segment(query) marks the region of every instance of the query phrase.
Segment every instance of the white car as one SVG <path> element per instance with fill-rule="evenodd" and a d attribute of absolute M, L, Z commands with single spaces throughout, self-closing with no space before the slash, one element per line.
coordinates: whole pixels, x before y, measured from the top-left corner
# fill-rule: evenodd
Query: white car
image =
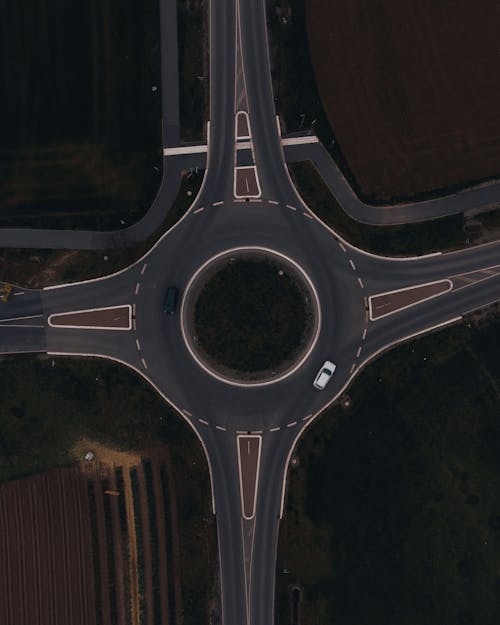
<path fill-rule="evenodd" d="M 314 387 L 319 390 L 323 390 L 326 386 L 330 380 L 336 368 L 336 365 L 330 361 L 326 360 L 323 364 L 320 369 L 313 383 Z"/>

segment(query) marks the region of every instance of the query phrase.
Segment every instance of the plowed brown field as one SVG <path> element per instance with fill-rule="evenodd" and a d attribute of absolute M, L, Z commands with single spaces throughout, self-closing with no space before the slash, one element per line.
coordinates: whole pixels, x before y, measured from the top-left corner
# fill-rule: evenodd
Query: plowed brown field
<path fill-rule="evenodd" d="M 95 625 L 95 608 L 90 521 L 87 499 L 86 479 L 78 468 L 57 470 L 43 475 L 6 484 L 0 487 L 0 622 L 5 625 L 68 625 Z"/>
<path fill-rule="evenodd" d="M 305 0 L 310 48 L 319 93 L 340 150 L 362 194 L 376 200 L 385 200 L 463 185 L 500 175 L 500 75 L 498 71 L 500 7 L 498 0 L 484 0 L 475 4 L 465 0 Z"/>
<path fill-rule="evenodd" d="M 0 485 L 0 625 L 182 625 L 180 584 L 178 563 L 179 543 L 177 512 L 168 449 L 162 447 L 146 460 L 126 458 L 121 466 L 119 456 L 106 464 L 98 461 Z M 138 480 L 130 481 L 131 470 L 137 474 Z"/>

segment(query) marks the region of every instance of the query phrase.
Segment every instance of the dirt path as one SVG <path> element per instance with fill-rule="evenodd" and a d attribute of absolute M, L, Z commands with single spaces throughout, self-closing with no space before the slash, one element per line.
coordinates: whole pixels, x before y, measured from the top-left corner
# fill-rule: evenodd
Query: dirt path
<path fill-rule="evenodd" d="M 125 541 L 121 531 L 119 504 L 119 497 L 125 496 L 121 492 L 119 496 L 107 495 L 103 495 L 110 498 L 111 513 L 112 517 L 113 539 L 114 543 L 115 573 L 116 609 L 117 619 L 117 625 L 127 625 L 126 612 L 127 599 L 125 591 L 125 577 L 127 573 L 125 561 Z M 117 486 L 114 471 L 110 477 L 110 485 L 112 490 L 116 490 Z"/>
<path fill-rule="evenodd" d="M 143 465 L 141 464 L 137 466 L 137 474 L 139 490 L 139 498 L 141 519 L 144 571 L 144 585 L 146 616 L 146 621 L 147 625 L 154 625 L 154 605 L 153 598 L 152 565 L 151 531 L 149 516 L 147 492 L 146 483 Z"/>
<path fill-rule="evenodd" d="M 161 485 L 160 468 L 157 459 L 153 457 L 152 462 L 152 470 L 154 494 L 156 505 L 156 517 L 158 532 L 158 544 L 159 586 L 161 625 L 169 625 L 168 584 L 167 559 L 167 544 L 166 542 L 163 497 Z"/>
<path fill-rule="evenodd" d="M 180 546 L 178 520 L 178 514 L 176 497 L 175 482 L 169 450 L 165 448 L 164 456 L 167 473 L 168 485 L 170 497 L 169 500 L 170 505 L 171 533 L 173 560 L 175 599 L 175 611 L 176 625 L 182 625 L 183 621 L 182 596 L 181 585 L 181 569 Z"/>
<path fill-rule="evenodd" d="M 98 554 L 100 569 L 100 586 L 102 613 L 102 621 L 103 625 L 111 625 L 109 586 L 109 566 L 107 554 L 107 540 L 105 520 L 104 505 L 102 490 L 100 481 L 94 480 L 93 484 L 94 489 L 96 516 L 96 520 L 98 535 Z"/>
<path fill-rule="evenodd" d="M 128 531 L 129 574 L 130 586 L 131 625 L 140 625 L 139 593 L 138 580 L 137 555 L 137 541 L 134 512 L 132 488 L 129 469 L 124 468 L 123 472 L 125 501 Z"/>

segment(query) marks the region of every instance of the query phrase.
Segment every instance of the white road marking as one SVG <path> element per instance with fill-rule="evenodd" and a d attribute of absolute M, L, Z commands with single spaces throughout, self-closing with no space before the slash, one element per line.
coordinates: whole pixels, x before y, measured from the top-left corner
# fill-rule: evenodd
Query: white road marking
<path fill-rule="evenodd" d="M 212 206 L 218 206 L 223 205 L 224 202 L 223 201 L 217 201 L 219 202 L 214 202 L 213 201 Z"/>
<path fill-rule="evenodd" d="M 195 214 L 202 212 L 204 209 L 204 207 L 201 207 L 193 211 L 194 215 Z"/>
<path fill-rule="evenodd" d="M 227 431 L 227 428 L 224 427 L 219 425 L 215 425 L 216 429 L 223 431 Z"/>
<path fill-rule="evenodd" d="M 339 245 L 343 252 L 346 253 L 347 251 L 346 247 L 345 247 L 341 241 L 339 241 Z"/>
<path fill-rule="evenodd" d="M 355 363 L 352 364 L 352 365 L 349 373 L 352 374 L 352 373 L 356 367 Z"/>
<path fill-rule="evenodd" d="M 164 148 L 163 151 L 164 156 L 168 156 L 177 155 L 199 153 L 204 153 L 208 151 L 208 145 L 193 145 L 191 146 L 182 146 L 176 147 Z"/>
<path fill-rule="evenodd" d="M 135 318 L 136 312 L 136 306 L 135 302 L 132 306 L 132 314 Z"/>
<path fill-rule="evenodd" d="M 263 201 L 260 199 L 249 199 L 250 203 L 260 203 Z"/>
<path fill-rule="evenodd" d="M 355 265 L 352 259 L 349 259 L 349 262 L 353 270 L 355 271 L 356 269 Z"/>
<path fill-rule="evenodd" d="M 277 205 L 280 203 L 278 201 L 274 200 L 268 200 L 269 205 L 270 204 Z"/>
<path fill-rule="evenodd" d="M 182 409 L 182 412 L 186 415 L 191 417 L 192 415 L 192 413 L 185 409 Z"/>
<path fill-rule="evenodd" d="M 147 265 L 147 263 L 145 263 L 142 268 L 141 271 L 141 275 L 143 275 L 146 269 Z"/>
<path fill-rule="evenodd" d="M 314 415 L 310 414 L 302 418 L 302 421 L 305 421 L 309 419 Z"/>
<path fill-rule="evenodd" d="M 310 135 L 308 136 L 294 137 L 281 139 L 284 146 L 291 145 L 298 145 L 303 144 L 318 143 L 319 139 L 314 135 Z"/>
<path fill-rule="evenodd" d="M 14 296 L 21 295 L 25 293 L 23 292 L 17 292 L 12 295 Z"/>
<path fill-rule="evenodd" d="M 95 330 L 124 331 L 130 331 L 132 327 L 132 307 L 129 303 L 128 304 L 120 305 L 89 309 L 68 311 L 59 313 L 53 313 L 49 315 L 47 320 L 50 327 L 61 329 L 72 329 Z M 128 324 L 126 327 L 108 326 L 74 325 L 58 324 L 53 322 L 53 319 L 70 315 L 89 313 L 110 310 L 115 310 L 118 308 L 124 308 L 128 309 Z M 135 319 L 133 321 L 135 324 Z"/>
<path fill-rule="evenodd" d="M 367 333 L 367 328 L 365 328 L 363 332 L 362 339 L 363 340 L 365 340 Z"/>
<path fill-rule="evenodd" d="M 443 279 L 430 282 L 418 284 L 408 287 L 406 287 L 372 295 L 368 297 L 369 315 L 370 321 L 375 321 L 400 312 L 407 309 L 450 292 L 453 288 L 453 282 L 449 279 Z M 444 291 L 430 295 L 422 298 L 409 304 L 402 306 L 387 313 L 373 317 L 372 299 L 386 295 L 412 290 L 414 290 L 428 286 L 448 282 L 448 288 Z M 459 290 L 458 288 L 453 291 Z"/>
<path fill-rule="evenodd" d="M 135 332 L 136 328 L 136 320 L 134 317 L 133 322 L 133 329 Z"/>
<path fill-rule="evenodd" d="M 203 419 L 199 418 L 198 421 L 203 424 L 207 426 L 209 425 L 209 422 Z"/>
<path fill-rule="evenodd" d="M 280 427 L 274 427 L 269 429 L 269 432 L 275 432 L 280 430 L 282 428 Z"/>
<path fill-rule="evenodd" d="M 361 288 L 363 289 L 364 287 L 364 285 L 361 278 L 359 276 L 358 279 L 358 283 L 359 283 Z"/>
<path fill-rule="evenodd" d="M 254 518 L 258 491 L 260 468 L 260 464 L 262 441 L 262 436 L 246 435 L 241 436 L 237 436 L 237 450 L 240 488 L 241 511 L 243 518 L 249 520 Z M 254 495 L 252 505 L 252 514 L 250 515 L 245 514 L 245 503 L 243 483 L 243 475 L 241 461 L 240 439 L 258 439 L 257 461 L 256 466 L 254 488 Z M 250 441 L 247 441 L 247 453 L 250 454 Z"/>
<path fill-rule="evenodd" d="M 362 350 L 362 346 L 359 346 L 359 347 L 356 354 L 356 358 L 359 358 L 360 355 Z"/>
<path fill-rule="evenodd" d="M 140 339 L 137 339 L 135 340 L 137 349 L 139 351 L 141 350 L 141 346 L 139 340 Z"/>
<path fill-rule="evenodd" d="M 309 219 L 313 219 L 312 215 L 305 211 L 303 211 L 303 215 Z"/>
<path fill-rule="evenodd" d="M 251 431 L 251 434 L 255 435 L 256 434 L 262 434 L 263 432 L 263 430 L 255 430 Z"/>
<path fill-rule="evenodd" d="M 141 361 L 145 369 L 147 370 L 148 368 L 147 364 L 144 358 L 141 358 Z"/>
<path fill-rule="evenodd" d="M 297 421 L 292 421 L 294 422 L 291 422 L 287 424 L 286 425 L 287 428 L 293 427 L 293 426 L 297 425 Z"/>
<path fill-rule="evenodd" d="M 11 318 L 1 319 L 0 318 L 0 323 L 10 321 L 16 321 L 26 319 L 32 319 L 36 318 L 43 317 L 43 313 L 38 315 L 24 316 Z"/>
<path fill-rule="evenodd" d="M 294 211 L 298 210 L 297 209 L 297 208 L 291 205 L 287 204 L 286 207 Z"/>
<path fill-rule="evenodd" d="M 139 281 L 136 285 L 134 294 L 137 295 L 139 291 L 140 287 L 140 283 Z"/>

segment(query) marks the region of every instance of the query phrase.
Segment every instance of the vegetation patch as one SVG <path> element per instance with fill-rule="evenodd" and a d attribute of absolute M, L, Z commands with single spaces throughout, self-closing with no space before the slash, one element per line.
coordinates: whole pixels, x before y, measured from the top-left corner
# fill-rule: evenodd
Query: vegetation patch
<path fill-rule="evenodd" d="M 297 449 L 298 464 L 291 470 L 284 520 L 281 527 L 277 574 L 278 591 L 277 622 L 282 625 L 290 623 L 290 588 L 296 585 L 302 589 L 301 623 L 420 625 L 429 623 L 487 625 L 500 619 L 498 596 L 500 585 L 500 465 L 500 424 L 498 418 L 500 399 L 500 362 L 497 355 L 500 320 L 497 306 L 495 318 L 468 317 L 463 324 L 396 348 L 365 370 L 349 391 L 349 408 L 344 401 L 329 410 L 307 430 Z"/>
<path fill-rule="evenodd" d="M 385 255 L 420 255 L 436 251 L 461 247 L 465 244 L 467 236 L 464 232 L 464 216 L 460 214 L 423 222 L 405 225 L 381 226 L 374 226 L 361 223 L 349 217 L 337 201 L 311 162 L 307 161 L 288 165 L 294 183 L 304 201 L 317 216 L 350 243 L 370 252 Z"/>
<path fill-rule="evenodd" d="M 182 218 L 191 205 L 202 183 L 204 171 L 185 174 L 182 179 L 179 192 L 164 221 L 158 230 L 141 243 L 122 248 L 91 251 L 75 250 L 17 249 L 5 248 L 0 250 L 0 278 L 4 281 L 13 281 L 17 284 L 33 288 L 38 288 L 59 283 L 89 279 L 109 274 L 124 268 L 141 258 L 163 234 Z"/>
<path fill-rule="evenodd" d="M 209 80 L 209 69 L 208 58 L 209 54 L 208 31 L 208 4 L 206 0 L 178 0 L 179 77 L 180 95 L 180 115 L 182 139 L 186 141 L 202 140 L 204 136 L 204 125 L 208 118 Z"/>
<path fill-rule="evenodd" d="M 93 540 L 95 586 L 89 571 L 88 583 L 95 589 L 96 622 L 106 622 L 106 615 L 125 606 L 129 614 L 169 612 L 172 623 L 180 622 L 181 615 L 187 625 L 209 621 L 209 604 L 215 583 L 216 549 L 215 523 L 211 510 L 209 473 L 203 451 L 196 437 L 180 416 L 167 406 L 141 378 L 124 367 L 97 359 L 57 358 L 18 356 L 0 360 L 0 381 L 3 391 L 0 401 L 0 482 L 11 481 L 0 487 L 0 503 L 5 486 L 29 498 L 31 485 L 65 474 L 66 468 L 47 474 L 50 469 L 72 465 L 67 475 L 78 475 L 79 490 L 64 489 L 72 506 L 77 502 L 92 519 L 92 524 L 84 522 Z M 27 541 L 34 524 L 27 518 L 23 522 Z M 165 584 L 157 584 L 160 578 L 175 587 L 174 598 Z M 95 454 L 91 461 L 83 460 L 88 450 Z M 34 587 L 25 589 L 28 596 L 37 596 Z M 21 481 L 16 478 L 44 473 Z M 65 528 L 70 532 L 77 531 L 79 526 Z M 49 507 L 40 505 L 41 516 Z M 109 494 L 105 490 L 117 491 L 119 495 Z M 37 489 L 37 498 L 46 492 Z M 95 602 L 93 591 L 88 600 Z"/>
<path fill-rule="evenodd" d="M 0 73 L 5 88 L 2 100 L 2 149 L 0 153 L 0 227 L 37 227 L 111 229 L 137 221 L 149 208 L 159 186 L 162 171 L 159 16 L 158 0 L 80 3 L 77 9 L 62 0 L 45 3 L 29 0 L 21 4 L 15 0 L 7 0 L 2 6 L 0 37 L 8 53 L 1 56 Z"/>
<path fill-rule="evenodd" d="M 232 371 L 252 375 L 280 371 L 290 366 L 310 338 L 313 318 L 313 313 L 308 292 L 302 280 L 289 265 L 267 257 L 254 257 L 226 259 L 212 270 L 199 288 L 194 307 L 194 326 L 198 348 L 216 365 Z"/>

